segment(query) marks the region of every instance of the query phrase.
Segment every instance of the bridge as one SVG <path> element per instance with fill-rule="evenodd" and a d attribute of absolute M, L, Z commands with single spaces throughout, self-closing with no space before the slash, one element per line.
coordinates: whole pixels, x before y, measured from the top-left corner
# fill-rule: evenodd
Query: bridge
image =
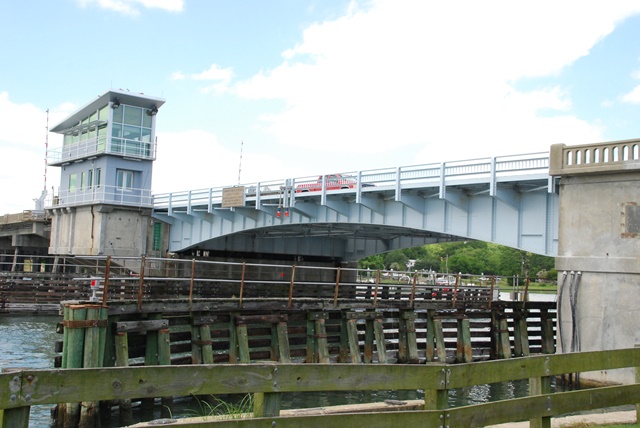
<path fill-rule="evenodd" d="M 170 224 L 169 252 L 181 252 L 192 250 L 234 253 L 289 254 L 308 257 L 330 257 L 353 260 L 391 250 L 439 242 L 462 240 L 483 240 L 550 256 L 558 255 L 558 192 L 557 179 L 549 175 L 549 152 L 517 155 L 397 167 L 277 180 L 233 186 L 184 191 L 154 195 L 153 217 Z"/>

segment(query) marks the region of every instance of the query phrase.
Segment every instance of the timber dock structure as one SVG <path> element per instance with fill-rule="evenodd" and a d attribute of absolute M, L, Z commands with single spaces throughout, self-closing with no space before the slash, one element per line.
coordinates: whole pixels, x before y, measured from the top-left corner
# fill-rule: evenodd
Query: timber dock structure
<path fill-rule="evenodd" d="M 494 280 L 481 286 L 479 277 L 456 275 L 450 285 L 436 285 L 436 273 L 398 273 L 327 267 L 174 259 L 104 257 L 90 259 L 55 278 L 53 273 L 34 272 L 29 279 L 25 273 L 3 272 L 0 278 L 0 310 L 4 311 L 38 301 L 46 306 L 56 305 L 63 316 L 58 330 L 64 338 L 59 343 L 55 366 L 64 369 L 139 366 L 260 363 L 274 361 L 279 363 L 418 364 L 430 363 L 451 364 L 555 353 L 556 302 L 533 302 L 526 299 L 526 286 L 521 301 L 499 300 Z M 58 417 L 67 426 L 92 426 L 89 422 L 99 413 L 96 409 L 66 404 L 59 406 Z M 131 411 L 130 405 L 123 405 L 121 411 Z"/>

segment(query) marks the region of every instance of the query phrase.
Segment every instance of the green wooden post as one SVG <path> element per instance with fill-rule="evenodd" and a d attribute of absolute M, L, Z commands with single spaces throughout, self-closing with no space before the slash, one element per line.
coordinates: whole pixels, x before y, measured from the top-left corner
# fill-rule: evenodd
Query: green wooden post
<path fill-rule="evenodd" d="M 529 379 L 530 396 L 533 396 L 549 394 L 551 393 L 551 377 L 540 377 Z M 534 418 L 530 420 L 530 428 L 551 428 L 551 417 L 541 417 L 539 418 Z M 548 364 L 548 358 L 547 361 Z"/>
<path fill-rule="evenodd" d="M 191 315 L 191 358 L 192 364 L 202 364 L 203 362 L 202 346 L 201 346 L 203 339 L 201 336 L 201 330 L 199 325 L 197 325 L 197 321 L 199 318 L 200 312 L 193 312 Z"/>
<path fill-rule="evenodd" d="M 118 367 L 129 367 L 128 335 L 125 331 L 116 333 L 114 338 L 115 344 L 115 365 Z M 127 426 L 133 423 L 131 399 L 119 400 L 119 418 L 121 426 Z"/>
<path fill-rule="evenodd" d="M 69 329 L 68 335 L 67 360 L 67 368 L 82 368 L 85 335 L 83 327 L 78 326 L 80 322 L 86 321 L 87 310 L 84 305 L 69 305 L 69 318 L 65 324 L 65 329 Z M 77 427 L 80 416 L 80 403 L 68 403 L 59 406 L 58 420 L 66 427 Z"/>
<path fill-rule="evenodd" d="M 408 363 L 408 356 L 407 333 L 407 320 L 402 316 L 402 312 L 398 316 L 398 363 Z"/>
<path fill-rule="evenodd" d="M 204 364 L 213 364 L 214 361 L 213 356 L 212 342 L 211 333 L 211 326 L 207 324 L 200 326 L 200 334 L 202 342 L 202 348 L 201 346 L 202 354 L 202 360 Z"/>
<path fill-rule="evenodd" d="M 307 317 L 306 326 L 306 331 L 307 335 L 306 342 L 306 354 L 305 363 L 313 363 L 318 362 L 318 354 L 316 336 L 316 328 L 315 330 L 316 322 L 314 316 L 313 318 L 314 313 L 308 313 Z"/>
<path fill-rule="evenodd" d="M 448 392 L 447 388 L 448 386 L 447 375 L 448 377 L 446 366 L 443 364 L 440 374 L 440 382 L 441 388 L 437 389 L 425 389 L 425 403 L 424 410 L 444 410 L 448 408 Z M 441 320 L 436 320 L 436 322 L 441 324 Z"/>
<path fill-rule="evenodd" d="M 281 399 L 281 393 L 254 393 L 254 417 L 272 417 L 279 416 Z"/>
<path fill-rule="evenodd" d="M 640 367 L 636 365 L 635 370 L 635 381 L 636 383 L 640 383 Z M 636 403 L 636 422 L 640 421 L 640 403 Z M 636 348 L 640 347 L 640 345 L 635 343 L 634 347 Z"/>
<path fill-rule="evenodd" d="M 248 341 L 248 333 L 246 324 L 241 324 L 237 326 L 236 331 L 238 344 L 239 354 L 239 358 L 241 363 L 250 363 L 250 353 Z"/>
<path fill-rule="evenodd" d="M 315 322 L 315 326 L 317 347 L 318 363 L 329 363 L 330 360 L 327 335 L 326 330 L 326 323 L 324 318 L 318 318 Z M 329 315 L 324 314 L 325 318 Z"/>
<path fill-rule="evenodd" d="M 457 319 L 457 339 L 456 358 L 456 362 L 462 363 L 465 362 L 472 362 L 472 352 L 470 332 L 470 322 L 468 318 Z"/>
<path fill-rule="evenodd" d="M 406 359 L 408 363 L 414 364 L 418 363 L 418 356 L 417 337 L 415 324 L 415 320 L 417 316 L 414 311 L 403 311 L 401 314 L 402 319 L 404 319 L 406 347 L 407 351 Z"/>
<path fill-rule="evenodd" d="M 0 428 L 28 428 L 29 424 L 30 406 L 0 410 Z M 8 389 L 19 389 L 22 384 L 22 375 L 16 375 L 11 382 Z M 5 373 L 19 370 L 21 369 L 3 368 L 0 371 Z"/>
<path fill-rule="evenodd" d="M 346 323 L 347 325 L 347 331 L 350 363 L 361 363 L 361 360 L 359 344 L 357 327 L 357 323 L 355 319 L 348 319 Z"/>
<path fill-rule="evenodd" d="M 92 326 L 91 327 L 89 322 L 84 330 L 85 338 L 84 343 L 83 368 L 94 368 L 101 367 L 100 357 L 104 355 L 100 350 L 100 330 L 97 323 Z M 97 403 L 93 401 L 82 402 L 81 408 L 79 428 L 95 426 L 99 416 L 98 411 Z M 99 321 L 101 313 L 101 307 L 98 305 L 87 305 L 86 318 L 87 321 Z"/>
<path fill-rule="evenodd" d="M 339 363 L 348 363 L 349 346 L 348 331 L 347 326 L 347 321 L 343 312 L 340 323 L 340 342 L 339 359 Z"/>
<path fill-rule="evenodd" d="M 30 407 L 23 407 L 10 409 L 0 410 L 0 428 L 29 428 L 29 421 Z"/>
<path fill-rule="evenodd" d="M 516 356 L 530 356 L 529 347 L 528 332 L 526 318 L 521 315 L 514 319 L 514 352 Z"/>
<path fill-rule="evenodd" d="M 280 349 L 278 345 L 278 333 L 277 324 L 272 323 L 270 327 L 271 332 L 270 351 L 270 357 L 272 361 L 279 361 L 280 357 Z"/>
<path fill-rule="evenodd" d="M 364 363 L 369 364 L 373 362 L 373 344 L 374 340 L 373 323 L 372 319 L 367 318 L 365 321 L 365 337 L 363 355 L 363 359 Z"/>
<path fill-rule="evenodd" d="M 435 310 L 427 310 L 427 321 L 426 344 L 426 362 L 431 362 L 435 361 L 435 325 L 434 320 Z"/>
<path fill-rule="evenodd" d="M 238 314 L 231 312 L 228 326 L 229 332 L 229 351 L 228 349 L 229 363 L 232 364 L 236 364 L 239 362 L 238 349 L 238 341 L 237 334 L 236 321 Z"/>
<path fill-rule="evenodd" d="M 439 362 L 444 363 L 446 362 L 446 348 L 444 338 L 443 327 L 441 319 L 434 319 L 434 325 L 435 345 L 437 358 Z"/>
<path fill-rule="evenodd" d="M 553 326 L 553 319 L 550 317 L 547 309 L 543 308 L 540 313 L 541 321 L 541 330 L 542 348 L 541 350 L 543 354 L 554 354 L 555 352 Z"/>
<path fill-rule="evenodd" d="M 279 322 L 277 325 L 277 333 L 279 357 L 279 361 L 282 363 L 291 363 L 290 352 L 288 336 L 288 330 L 286 322 Z"/>
<path fill-rule="evenodd" d="M 374 320 L 374 327 L 376 346 L 378 357 L 378 362 L 385 365 L 388 361 L 386 351 L 386 346 L 384 337 L 383 320 L 379 318 Z"/>
<path fill-rule="evenodd" d="M 69 341 L 68 337 L 69 333 L 69 328 L 63 327 L 63 348 L 62 355 L 61 368 L 67 368 L 68 349 L 69 345 Z M 70 320 L 70 309 L 68 304 L 65 304 L 63 308 L 63 325 L 64 325 L 66 321 Z"/>
<path fill-rule="evenodd" d="M 170 335 L 170 329 L 162 329 L 158 331 L 158 357 L 159 365 L 171 365 Z M 171 417 L 172 413 L 173 397 L 169 396 L 164 396 L 160 399 L 162 404 L 161 413 L 161 417 Z"/>
<path fill-rule="evenodd" d="M 157 330 L 150 330 L 146 332 L 145 357 L 144 366 L 154 366 L 159 365 L 158 332 Z M 143 398 L 141 401 L 141 408 L 144 414 L 148 415 L 152 415 L 154 404 L 154 398 Z M 158 320 L 162 318 L 162 314 L 152 314 L 147 318 L 150 320 Z"/>
<path fill-rule="evenodd" d="M 506 359 L 511 358 L 511 351 L 507 319 L 503 317 L 498 320 L 498 358 L 502 358 Z"/>

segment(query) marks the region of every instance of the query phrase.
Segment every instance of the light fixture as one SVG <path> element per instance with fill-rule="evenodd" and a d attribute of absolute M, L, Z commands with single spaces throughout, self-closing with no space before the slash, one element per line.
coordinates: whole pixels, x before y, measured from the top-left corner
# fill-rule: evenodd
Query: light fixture
<path fill-rule="evenodd" d="M 116 97 L 112 103 L 111 107 L 113 108 L 111 109 L 115 109 L 119 108 L 120 104 L 120 102 L 119 98 Z"/>
<path fill-rule="evenodd" d="M 147 115 L 151 116 L 155 116 L 158 112 L 158 110 L 157 106 L 153 106 L 153 108 L 146 111 Z"/>

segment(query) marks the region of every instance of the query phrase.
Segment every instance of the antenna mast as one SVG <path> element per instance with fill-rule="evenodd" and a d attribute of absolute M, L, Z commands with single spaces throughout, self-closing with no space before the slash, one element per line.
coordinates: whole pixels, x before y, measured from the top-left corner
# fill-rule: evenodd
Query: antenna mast
<path fill-rule="evenodd" d="M 240 157 L 239 166 L 238 181 L 238 185 L 240 185 L 241 179 L 241 171 L 242 157 L 243 145 L 243 141 L 241 141 Z"/>
<path fill-rule="evenodd" d="M 49 110 L 47 107 L 46 114 L 46 125 L 45 130 L 46 128 L 45 145 L 45 157 L 44 161 L 45 165 L 44 176 L 44 190 L 46 193 L 47 189 L 47 174 L 48 152 L 48 136 L 49 130 L 48 132 L 49 126 Z"/>

